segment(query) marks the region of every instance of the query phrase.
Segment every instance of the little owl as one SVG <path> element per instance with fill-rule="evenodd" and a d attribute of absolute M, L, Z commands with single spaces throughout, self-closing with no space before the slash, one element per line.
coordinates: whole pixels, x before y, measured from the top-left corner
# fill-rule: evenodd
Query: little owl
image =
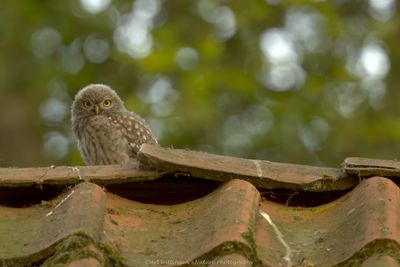
<path fill-rule="evenodd" d="M 83 158 L 87 165 L 126 164 L 136 157 L 142 143 L 152 144 L 157 144 L 156 140 L 153 136 L 146 122 L 141 117 L 125 108 L 123 102 L 113 89 L 103 84 L 91 84 L 80 90 L 76 95 L 71 107 L 72 129 L 78 141 L 78 147 Z"/>

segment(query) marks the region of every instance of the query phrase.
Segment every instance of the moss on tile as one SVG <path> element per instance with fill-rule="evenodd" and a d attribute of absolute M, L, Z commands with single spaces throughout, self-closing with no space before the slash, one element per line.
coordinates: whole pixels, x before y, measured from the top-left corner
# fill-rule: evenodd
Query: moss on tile
<path fill-rule="evenodd" d="M 119 267 L 126 266 L 125 261 L 123 258 L 115 249 L 108 245 L 104 243 L 99 243 L 99 247 L 103 253 L 107 258 L 108 266 Z"/>
<path fill-rule="evenodd" d="M 385 183 L 381 181 L 382 182 L 378 182 L 377 188 L 378 192 L 384 192 L 386 188 L 386 184 Z"/>
<path fill-rule="evenodd" d="M 257 253 L 257 247 L 254 236 L 254 232 L 250 229 L 248 229 L 248 231 L 241 234 L 242 237 L 249 243 L 251 247 L 251 251 L 249 255 L 247 255 L 247 258 L 250 258 L 253 263 L 253 266 L 261 266 L 261 260 L 258 258 Z"/>
<path fill-rule="evenodd" d="M 219 246 L 216 247 L 207 253 L 191 261 L 179 266 L 186 267 L 206 267 L 215 262 L 222 257 L 234 254 L 240 255 L 246 258 L 251 260 L 248 260 L 254 264 L 251 266 L 257 267 L 262 265 L 258 262 L 260 261 L 255 262 L 249 255 L 251 255 L 252 251 L 249 251 L 249 247 L 240 242 L 235 242 L 231 241 L 229 242 L 225 242 Z"/>
<path fill-rule="evenodd" d="M 400 245 L 392 240 L 380 239 L 382 240 L 376 240 L 370 243 L 359 251 L 349 259 L 341 263 L 334 265 L 334 267 L 358 267 L 363 265 L 364 261 L 371 257 L 375 255 L 385 255 L 393 257 L 400 265 Z"/>
<path fill-rule="evenodd" d="M 73 261 L 85 258 L 94 258 L 100 263 L 104 266 L 104 257 L 94 244 L 94 242 L 87 236 L 83 234 L 79 233 L 68 237 L 62 241 L 57 245 L 55 249 L 55 253 L 50 257 L 45 260 L 42 265 L 43 267 L 64 266 Z"/>
<path fill-rule="evenodd" d="M 90 237 L 83 233 L 78 233 L 75 234 L 68 237 L 62 241 L 57 245 L 55 249 L 55 253 L 44 261 L 41 265 L 43 267 L 59 267 L 66 266 L 70 263 L 81 259 L 88 258 L 92 258 L 99 262 L 100 266 L 111 267 L 116 267 L 125 266 L 122 259 L 118 255 L 112 248 L 105 244 L 96 244 Z"/>

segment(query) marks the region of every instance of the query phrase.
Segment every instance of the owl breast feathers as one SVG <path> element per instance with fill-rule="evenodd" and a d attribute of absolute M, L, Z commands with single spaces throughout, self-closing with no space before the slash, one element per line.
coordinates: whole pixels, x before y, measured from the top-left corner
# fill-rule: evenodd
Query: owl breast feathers
<path fill-rule="evenodd" d="M 135 159 L 142 144 L 157 144 L 157 140 L 154 138 L 148 125 L 141 117 L 133 112 L 128 111 L 124 106 L 123 102 L 113 89 L 103 84 L 91 84 L 80 90 L 76 95 L 71 108 L 72 129 L 77 139 L 80 153 L 87 165 L 126 164 Z"/>

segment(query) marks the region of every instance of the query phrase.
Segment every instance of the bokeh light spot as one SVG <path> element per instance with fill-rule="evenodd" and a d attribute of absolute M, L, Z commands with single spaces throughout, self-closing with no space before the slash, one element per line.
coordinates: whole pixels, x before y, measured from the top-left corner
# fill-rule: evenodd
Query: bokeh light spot
<path fill-rule="evenodd" d="M 44 138 L 44 146 L 43 144 L 44 151 L 47 156 L 51 158 L 61 159 L 67 155 L 69 150 L 68 145 L 69 147 L 69 142 L 67 138 L 62 134 L 61 133 L 56 131 L 52 131 L 52 132 L 47 133 Z"/>
<path fill-rule="evenodd" d="M 81 43 L 80 39 L 76 39 L 68 46 L 63 46 L 59 48 L 58 53 L 58 59 L 61 66 L 65 72 L 72 74 L 76 74 L 83 68 L 85 61 L 84 57 L 81 50 Z"/>
<path fill-rule="evenodd" d="M 261 51 L 262 51 L 265 57 L 269 62 L 277 64 L 280 63 L 291 62 L 298 61 L 298 55 L 295 50 L 293 42 L 289 34 L 285 30 L 279 29 L 269 29 L 261 35 L 260 42 Z"/>
<path fill-rule="evenodd" d="M 356 66 L 358 74 L 361 78 L 367 76 L 379 79 L 384 78 L 387 74 L 390 68 L 390 64 L 389 59 L 386 52 L 383 48 L 378 45 L 374 43 L 367 43 L 362 49 Z"/>
<path fill-rule="evenodd" d="M 58 31 L 52 28 L 48 27 L 46 27 L 36 32 L 32 35 L 31 44 L 32 50 L 35 56 L 39 58 L 45 58 L 51 56 L 55 51 L 60 44 L 61 44 L 62 38 Z"/>
<path fill-rule="evenodd" d="M 69 108 L 68 104 L 64 102 L 59 99 L 52 97 L 49 98 L 40 104 L 39 111 L 40 115 L 44 122 L 49 125 L 53 125 L 62 121 L 63 121 L 67 114 L 68 114 Z"/>
<path fill-rule="evenodd" d="M 304 124 L 300 126 L 298 133 L 301 140 L 307 149 L 314 151 L 320 149 L 323 144 L 327 138 L 330 131 L 330 127 L 328 123 L 321 117 L 317 117 L 313 119 L 307 124 Z"/>
<path fill-rule="evenodd" d="M 222 5 L 218 5 L 215 1 L 204 0 L 198 2 L 198 11 L 202 18 L 206 21 L 213 24 L 215 28 L 216 35 L 219 39 L 224 40 L 231 38 L 236 32 L 236 22 L 235 15 L 231 8 L 227 6 Z"/>
<path fill-rule="evenodd" d="M 95 14 L 99 13 L 107 9 L 111 2 L 111 0 L 80 0 L 81 7 L 86 11 L 90 13 Z"/>
<path fill-rule="evenodd" d="M 196 50 L 190 47 L 183 47 L 178 50 L 175 56 L 175 61 L 180 68 L 184 70 L 191 70 L 195 68 L 197 64 L 198 60 L 198 54 Z"/>
<path fill-rule="evenodd" d="M 268 68 L 265 67 L 260 73 L 259 80 L 268 88 L 274 91 L 282 92 L 298 88 L 304 84 L 306 77 L 306 73 L 298 64 L 294 63 L 290 63 L 286 64 L 280 64 L 272 65 Z"/>
<path fill-rule="evenodd" d="M 91 36 L 89 36 L 85 41 L 83 46 L 85 55 L 88 60 L 93 63 L 99 64 L 104 62 L 105 61 L 106 61 L 109 56 L 110 51 L 109 46 L 107 41 Z"/>
<path fill-rule="evenodd" d="M 153 20 L 159 12 L 161 8 L 161 2 L 158 0 L 135 0 L 132 12 L 123 16 L 114 32 L 114 41 L 119 51 L 127 53 L 134 58 L 145 58 L 150 54 L 153 48 L 153 40 L 151 32 L 153 26 Z"/>
<path fill-rule="evenodd" d="M 179 93 L 172 87 L 170 80 L 166 77 L 160 77 L 154 81 L 154 82 L 148 89 L 139 91 L 138 95 L 139 95 L 140 99 L 146 103 L 151 104 L 151 109 L 153 113 L 157 116 L 163 117 L 167 116 L 174 110 L 176 101 L 179 97 Z"/>
<path fill-rule="evenodd" d="M 369 12 L 371 16 L 375 19 L 379 21 L 383 21 L 383 22 L 387 21 L 392 18 L 396 11 L 396 1 L 392 0 L 369 0 Z"/>

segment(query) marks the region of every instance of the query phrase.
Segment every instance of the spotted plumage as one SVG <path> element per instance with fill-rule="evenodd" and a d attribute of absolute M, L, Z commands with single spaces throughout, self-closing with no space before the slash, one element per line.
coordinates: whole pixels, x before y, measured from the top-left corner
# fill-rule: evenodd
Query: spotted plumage
<path fill-rule="evenodd" d="M 82 157 L 87 165 L 126 164 L 136 157 L 142 143 L 157 144 L 156 140 L 152 134 L 148 124 L 138 115 L 133 112 L 128 111 L 124 106 L 123 102 L 115 92 L 108 86 L 101 84 L 91 84 L 79 91 L 76 95 L 71 110 L 72 128 L 78 142 L 78 147 Z"/>

